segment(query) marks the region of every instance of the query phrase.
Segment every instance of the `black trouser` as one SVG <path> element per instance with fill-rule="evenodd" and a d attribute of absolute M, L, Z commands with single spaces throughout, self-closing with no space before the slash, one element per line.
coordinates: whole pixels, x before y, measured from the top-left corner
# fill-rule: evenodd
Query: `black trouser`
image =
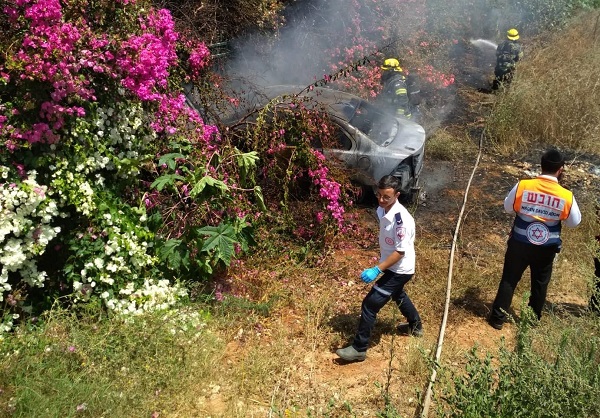
<path fill-rule="evenodd" d="M 595 312 L 600 313 L 600 261 L 596 256 L 594 259 L 595 268 L 595 272 L 594 285 L 592 291 L 592 295 L 589 304 L 589 308 Z"/>
<path fill-rule="evenodd" d="M 352 345 L 357 351 L 362 352 L 367 350 L 371 333 L 375 323 L 376 317 L 381 308 L 391 299 L 396 302 L 403 316 L 407 319 L 410 324 L 416 324 L 421 322 L 420 317 L 412 302 L 404 290 L 405 284 L 412 278 L 413 274 L 401 274 L 395 273 L 389 270 L 385 270 L 383 275 L 376 283 L 364 299 L 362 303 L 361 316 L 357 334 Z"/>
<path fill-rule="evenodd" d="M 527 267 L 530 267 L 531 279 L 531 294 L 529 300 L 529 304 L 539 319 L 545 302 L 549 282 L 551 278 L 553 263 L 557 250 L 557 246 L 542 246 L 524 243 L 511 238 L 508 242 L 505 256 L 503 272 L 496 297 L 492 306 L 491 319 L 504 322 L 507 318 L 505 313 L 509 310 L 515 289 Z"/>
<path fill-rule="evenodd" d="M 496 91 L 502 84 L 507 85 L 511 83 L 513 76 L 513 69 L 504 68 L 500 68 L 496 67 L 495 72 L 495 76 L 492 87 Z"/>

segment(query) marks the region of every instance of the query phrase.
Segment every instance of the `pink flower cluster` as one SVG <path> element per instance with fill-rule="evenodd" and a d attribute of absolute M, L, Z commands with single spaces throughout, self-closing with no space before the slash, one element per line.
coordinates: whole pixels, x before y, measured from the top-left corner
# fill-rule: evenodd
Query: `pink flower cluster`
<path fill-rule="evenodd" d="M 210 52 L 208 48 L 204 43 L 201 43 L 192 48 L 188 62 L 191 72 L 193 76 L 199 76 L 200 72 L 206 65 L 210 56 Z"/>
<path fill-rule="evenodd" d="M 75 14 L 68 22 L 60 0 L 17 0 L 1 9 L 13 26 L 23 33 L 21 45 L 7 60 L 6 68 L 0 67 L 0 82 L 13 84 L 24 91 L 30 91 L 29 84 L 47 86 L 49 97 L 45 99 L 35 92 L 28 93 L 12 109 L 0 108 L 0 136 L 5 137 L 5 147 L 13 149 L 23 141 L 30 143 L 56 143 L 70 119 L 85 116 L 86 103 L 98 101 L 97 92 L 109 91 L 111 79 L 121 84 L 140 100 L 158 104 L 157 114 L 152 127 L 159 132 L 173 133 L 180 118 L 197 123 L 200 133 L 207 142 L 215 138 L 215 128 L 203 125 L 200 115 L 185 105 L 181 95 L 171 90 L 167 79 L 178 64 L 176 49 L 179 36 L 174 27 L 173 19 L 167 10 L 151 10 L 143 17 L 138 18 L 138 29 L 135 34 L 118 33 L 123 29 L 116 26 L 114 34 L 96 33 L 88 23 L 95 17 Z M 194 76 L 206 65 L 210 53 L 204 44 L 196 43 L 190 55 L 189 65 Z M 37 109 L 37 121 L 29 125 L 13 119 L 20 115 L 24 117 Z M 133 0 L 119 0 L 120 7 L 132 7 Z M 82 0 L 80 10 L 85 10 L 86 0 Z"/>
<path fill-rule="evenodd" d="M 340 229 L 344 229 L 344 214 L 345 210 L 340 201 L 341 195 L 341 188 L 339 183 L 328 179 L 329 169 L 324 165 L 320 164 L 316 170 L 308 170 L 309 176 L 311 177 L 314 184 L 320 187 L 319 192 L 320 197 L 324 198 L 328 202 L 326 208 L 331 214 Z M 315 150 L 311 150 L 317 159 L 322 161 L 324 158 L 323 154 Z M 320 223 L 323 219 L 322 213 L 317 213 L 317 219 Z"/>
<path fill-rule="evenodd" d="M 417 73 L 421 76 L 421 79 L 427 82 L 432 84 L 438 88 L 444 88 L 449 86 L 454 83 L 455 79 L 453 74 L 445 74 L 441 72 L 436 70 L 430 65 L 425 66 L 417 69 Z"/>
<path fill-rule="evenodd" d="M 147 19 L 140 18 L 140 27 L 147 32 L 140 35 L 130 35 L 129 39 L 122 43 L 116 63 L 124 76 L 121 81 L 123 85 L 144 101 L 152 101 L 159 100 L 163 97 L 157 90 L 163 90 L 167 87 L 169 72 L 169 67 L 177 63 L 175 48 L 178 36 L 174 29 L 174 23 L 170 14 L 167 10 L 162 9 L 158 11 L 152 11 L 148 14 Z"/>

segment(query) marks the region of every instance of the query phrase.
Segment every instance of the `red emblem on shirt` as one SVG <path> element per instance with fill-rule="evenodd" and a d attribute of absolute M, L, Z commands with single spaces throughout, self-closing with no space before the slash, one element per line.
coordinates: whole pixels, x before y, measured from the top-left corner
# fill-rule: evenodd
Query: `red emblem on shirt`
<path fill-rule="evenodd" d="M 396 228 L 396 234 L 397 236 L 401 241 L 404 237 L 406 232 L 404 227 L 400 227 Z"/>

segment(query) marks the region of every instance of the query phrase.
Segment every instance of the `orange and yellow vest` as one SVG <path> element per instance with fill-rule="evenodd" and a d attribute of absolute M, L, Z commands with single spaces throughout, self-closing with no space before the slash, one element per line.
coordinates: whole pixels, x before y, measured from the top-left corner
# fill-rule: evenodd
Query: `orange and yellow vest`
<path fill-rule="evenodd" d="M 554 246 L 560 246 L 561 221 L 566 220 L 570 213 L 573 201 L 573 196 L 572 192 L 559 185 L 556 181 L 542 177 L 533 179 L 521 180 L 517 187 L 513 208 L 517 214 L 511 233 L 512 237 L 519 241 L 536 245 Z"/>

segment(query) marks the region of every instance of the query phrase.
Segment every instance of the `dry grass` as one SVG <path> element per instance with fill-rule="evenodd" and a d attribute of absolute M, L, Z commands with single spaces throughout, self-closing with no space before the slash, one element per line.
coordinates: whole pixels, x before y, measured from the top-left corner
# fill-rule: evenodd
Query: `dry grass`
<path fill-rule="evenodd" d="M 477 153 L 477 147 L 467 135 L 460 137 L 454 135 L 445 129 L 438 129 L 431 137 L 427 139 L 426 148 L 428 156 L 429 157 L 434 160 L 451 161 L 459 161 L 466 158 L 470 158 Z"/>
<path fill-rule="evenodd" d="M 536 143 L 545 143 L 582 153 L 600 154 L 600 86 L 596 71 L 600 66 L 600 34 L 597 27 L 598 14 L 586 12 L 577 18 L 565 29 L 552 35 L 549 39 L 536 39 L 526 47 L 524 60 L 519 64 L 514 81 L 508 90 L 500 94 L 494 110 L 488 122 L 487 128 L 495 142 L 497 151 L 508 154 Z"/>

